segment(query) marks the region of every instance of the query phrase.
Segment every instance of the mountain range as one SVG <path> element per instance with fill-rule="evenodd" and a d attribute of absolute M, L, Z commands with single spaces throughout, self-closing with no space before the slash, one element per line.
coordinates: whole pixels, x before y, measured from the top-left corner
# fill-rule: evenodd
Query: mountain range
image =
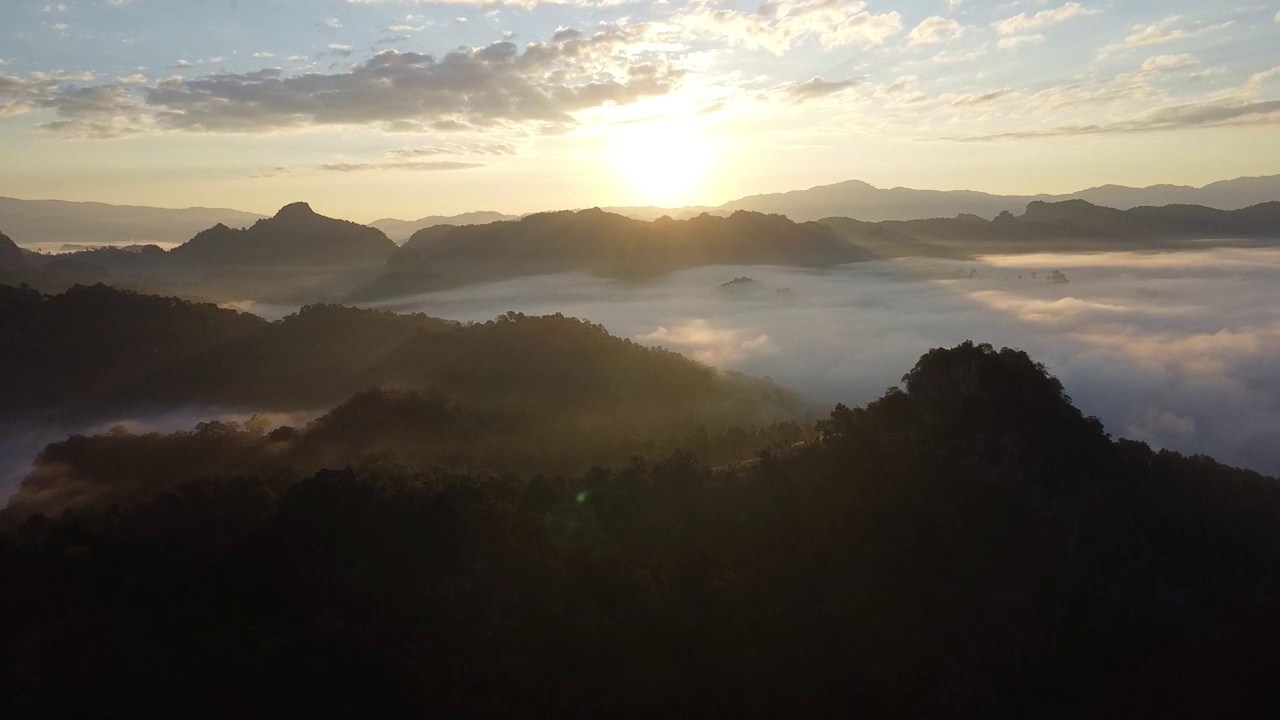
<path fill-rule="evenodd" d="M 991 219 L 968 213 L 956 217 L 873 222 L 845 217 L 827 217 L 818 222 L 796 222 L 784 216 L 739 210 L 725 217 L 706 213 L 679 220 L 664 216 L 649 223 L 598 209 L 543 213 L 480 225 L 439 225 L 419 230 L 400 247 L 376 228 L 316 214 L 307 203 L 294 203 L 242 230 L 217 224 L 169 251 L 155 245 L 100 248 L 54 255 L 26 252 L 6 237 L 0 237 L 0 281 L 57 293 L 75 284 L 108 283 L 120 287 L 221 303 L 257 302 L 294 306 L 319 302 L 368 302 L 491 281 L 577 271 L 637 283 L 679 270 L 711 265 L 774 265 L 818 268 L 876 259 L 913 256 L 963 258 L 985 253 L 1062 252 L 1125 250 L 1174 250 L 1197 246 L 1274 244 L 1280 237 L 1280 200 L 1231 211 L 1184 204 L 1119 210 L 1073 200 L 1053 203 L 1033 200 L 1021 216 L 1005 211 Z"/>
<path fill-rule="evenodd" d="M 971 214 L 991 219 L 1003 212 L 1018 212 L 1033 202 L 1060 202 L 1080 199 L 1092 204 L 1122 210 L 1143 206 L 1159 207 L 1173 204 L 1198 205 L 1223 210 L 1237 210 L 1266 202 L 1280 200 L 1280 175 L 1265 177 L 1241 178 L 1213 183 L 1202 187 L 1159 185 L 1142 188 L 1107 185 L 1063 195 L 998 195 L 967 190 L 945 191 L 900 188 L 884 189 L 856 180 L 790 192 L 750 196 L 727 203 L 713 210 L 721 213 L 742 210 L 783 214 L 797 221 L 817 220 L 827 217 L 840 216 L 869 221 L 911 220 Z"/>
<path fill-rule="evenodd" d="M 433 215 L 410 221 L 386 218 L 375 221 L 369 225 L 378 229 L 397 242 L 403 242 L 419 230 L 440 225 L 474 225 L 505 221 L 518 220 L 522 216 L 489 211 L 475 211 L 452 216 Z"/>
<path fill-rule="evenodd" d="M 782 214 L 800 223 L 831 217 L 848 217 L 870 222 L 924 219 L 970 214 L 990 219 L 1004 212 L 1019 212 L 1030 203 L 1075 200 L 1121 210 L 1144 206 L 1159 207 L 1172 204 L 1197 205 L 1223 210 L 1236 210 L 1280 199 L 1280 175 L 1225 180 L 1198 187 L 1163 184 L 1140 188 L 1106 185 L 1061 195 L 1001 195 L 965 190 L 944 191 L 903 188 L 881 188 L 856 180 L 781 193 L 753 195 L 720 205 L 677 208 L 639 207 L 610 207 L 603 210 L 647 222 L 666 216 L 684 220 L 701 214 L 728 215 L 740 210 L 770 214 Z M 0 226 L 27 248 L 66 244 L 95 246 L 138 243 L 179 244 L 202 230 L 219 224 L 241 229 L 265 217 L 237 210 L 204 208 L 168 209 L 43 200 L 36 201 L 0 198 Z M 522 216 L 482 210 L 453 216 L 433 215 L 409 221 L 384 217 L 370 224 L 401 244 L 419 230 L 440 225 L 475 225 L 517 220 Z"/>
<path fill-rule="evenodd" d="M 782 216 L 738 211 L 727 218 L 704 214 L 683 221 L 664 217 L 649 223 L 597 209 L 540 213 L 519 220 L 469 226 L 437 226 L 417 231 L 388 262 L 386 273 L 356 295 L 363 300 L 514 277 L 567 272 L 587 272 L 602 277 L 630 280 L 643 280 L 681 269 L 716 264 L 767 264 L 820 267 L 869 259 L 873 256 L 841 240 L 829 227 L 816 223 L 795 223 Z"/>
<path fill-rule="evenodd" d="M 1194 205 L 1143 206 L 1126 210 L 1097 206 L 1081 199 L 1052 203 L 1032 201 L 1020 217 L 1004 211 L 991 220 L 970 213 L 948 218 L 871 222 L 843 217 L 825 218 L 821 221 L 841 237 L 876 257 L 961 257 L 983 253 L 1064 252 L 1134 250 L 1173 250 L 1190 246 L 1204 247 L 1207 240 L 1230 245 L 1268 243 L 1280 237 L 1280 202 L 1270 202 L 1230 211 Z"/>
<path fill-rule="evenodd" d="M 244 227 L 264 217 L 258 214 L 223 208 L 202 208 L 173 209 L 53 200 L 24 200 L 0 197 L 0 227 L 26 247 L 49 247 L 67 243 L 99 246 L 145 242 L 162 243 L 179 243 L 205 229 L 221 223 L 234 227 Z"/>

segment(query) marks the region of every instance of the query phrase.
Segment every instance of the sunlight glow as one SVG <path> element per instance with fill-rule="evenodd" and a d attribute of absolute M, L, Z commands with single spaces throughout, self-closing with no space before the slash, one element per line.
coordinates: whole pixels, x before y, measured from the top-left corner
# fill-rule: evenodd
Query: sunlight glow
<path fill-rule="evenodd" d="M 715 163 L 717 153 L 713 141 L 706 137 L 695 124 L 687 121 L 670 120 L 625 126 L 611 133 L 606 159 L 622 187 L 622 196 L 629 198 L 628 204 L 670 207 L 697 203 L 698 196 L 705 194 Z"/>

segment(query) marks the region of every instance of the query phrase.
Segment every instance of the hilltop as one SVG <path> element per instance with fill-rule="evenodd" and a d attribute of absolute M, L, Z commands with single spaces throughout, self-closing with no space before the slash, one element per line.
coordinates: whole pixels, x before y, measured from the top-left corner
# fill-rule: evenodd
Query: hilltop
<path fill-rule="evenodd" d="M 514 277 L 565 272 L 584 272 L 607 278 L 642 280 L 685 268 L 719 264 L 736 265 L 767 264 L 820 267 L 867 259 L 871 256 L 840 240 L 828 227 L 815 223 L 795 223 L 781 216 L 742 212 L 723 218 L 704 214 L 684 221 L 664 217 L 648 223 L 596 209 L 535 214 L 521 219 L 474 226 L 440 226 L 419 231 L 391 258 L 383 276 L 353 296 L 363 300 Z"/>

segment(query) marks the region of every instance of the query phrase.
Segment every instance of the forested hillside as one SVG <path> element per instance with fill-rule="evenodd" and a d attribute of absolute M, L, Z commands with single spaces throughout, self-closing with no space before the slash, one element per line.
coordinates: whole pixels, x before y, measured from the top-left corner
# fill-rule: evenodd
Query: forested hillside
<path fill-rule="evenodd" d="M 1111 438 L 1070 404 L 1060 384 L 1023 353 L 966 344 L 926 354 L 897 389 L 864 408 L 836 407 L 815 441 L 766 452 L 756 461 L 712 469 L 686 453 L 573 475 L 471 473 L 394 453 L 381 462 L 334 466 L 297 478 L 270 474 L 222 449 L 208 476 L 63 516 L 7 517 L 10 530 L 0 539 L 1 612 L 17 621 L 3 637 L 0 703 L 5 716 L 249 718 L 349 715 L 385 717 L 797 717 L 1262 717 L 1279 710 L 1276 605 L 1280 563 L 1280 485 L 1273 479 Z M 460 447 L 491 433 L 473 412 L 421 396 L 367 395 L 290 437 L 252 439 L 251 459 L 278 441 L 293 458 L 335 443 L 359 444 L 368 417 L 424 439 Z M 143 468 L 218 446 L 188 438 L 109 438 L 121 451 L 89 468 Z M 403 422 L 405 407 L 433 407 L 436 424 Z M 91 440 L 72 440 L 46 458 L 59 463 Z M 231 448 L 253 429 L 214 429 Z"/>
<path fill-rule="evenodd" d="M 611 336 L 600 326 L 565 316 L 527 317 L 513 312 L 488 323 L 462 324 L 432 318 L 328 305 L 309 306 L 277 323 L 209 305 L 118 290 L 99 285 L 50 296 L 30 289 L 0 287 L 0 417 L 36 412 L 115 414 L 194 405 L 286 411 L 328 408 L 369 387 L 441 392 L 474 406 L 581 412 L 620 418 L 633 427 L 717 425 L 728 419 L 781 417 L 795 410 L 791 395 L 765 382 L 721 373 L 676 354 Z"/>

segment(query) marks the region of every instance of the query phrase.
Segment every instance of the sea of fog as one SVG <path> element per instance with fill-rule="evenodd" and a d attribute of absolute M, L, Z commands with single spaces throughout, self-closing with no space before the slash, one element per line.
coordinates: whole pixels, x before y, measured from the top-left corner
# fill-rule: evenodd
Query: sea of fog
<path fill-rule="evenodd" d="M 107 248 L 123 248 L 147 245 L 154 245 L 166 250 L 172 249 L 183 243 L 176 242 L 162 241 L 131 240 L 133 241 L 111 241 L 91 244 L 59 241 L 50 242 L 18 243 L 20 247 L 31 251 L 49 255 L 65 254 L 88 250 Z"/>
<path fill-rule="evenodd" d="M 1280 475 L 1280 249 L 1215 249 L 1174 253 L 1120 253 L 986 256 L 975 261 L 912 259 L 860 263 L 823 270 L 770 267 L 709 267 L 680 272 L 646 284 L 631 284 L 575 274 L 534 277 L 421 295 L 372 305 L 379 308 L 481 322 L 510 311 L 538 314 L 559 313 L 591 319 L 615 334 L 675 350 L 716 367 L 769 378 L 823 403 L 865 404 L 896 383 L 925 350 L 969 340 L 1024 349 L 1060 379 L 1083 412 L 1100 417 L 1111 434 L 1185 452 L 1210 454 L 1222 461 Z M 40 447 L 71 432 L 105 431 L 113 422 L 90 428 L 28 428 L 0 436 L 0 498 L 11 493 Z M 130 421 L 160 430 L 184 429 L 223 413 L 213 408 L 183 410 Z M 245 305 L 273 320 L 294 309 Z M 755 279 L 729 292 L 716 287 L 740 276 Z M 1069 281 L 1056 284 L 1045 279 L 1056 269 Z"/>
<path fill-rule="evenodd" d="M 771 267 L 707 267 L 677 273 L 649 284 L 635 285 L 576 274 L 536 277 L 428 294 L 374 305 L 397 311 L 416 311 L 459 320 L 486 320 L 509 310 L 531 314 L 562 313 L 601 323 L 613 333 L 677 351 L 717 367 L 767 377 L 824 403 L 863 404 L 897 383 L 925 350 L 968 340 L 1023 349 L 1049 368 L 1084 412 L 1102 418 L 1109 433 L 1280 475 L 1280 249 L 1216 249 L 1171 253 L 1116 253 L 986 256 L 972 262 L 932 259 L 910 259 L 853 264 L 824 270 Z M 716 287 L 739 276 L 759 281 L 734 292 Z M 1056 284 L 1045 279 L 1056 269 L 1069 281 Z"/>

